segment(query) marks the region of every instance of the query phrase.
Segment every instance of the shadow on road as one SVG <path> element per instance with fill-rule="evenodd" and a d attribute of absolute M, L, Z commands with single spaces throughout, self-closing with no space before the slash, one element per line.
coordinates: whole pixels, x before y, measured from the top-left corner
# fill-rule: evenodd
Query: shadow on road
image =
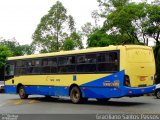
<path fill-rule="evenodd" d="M 110 106 L 121 106 L 119 107 L 124 106 L 122 107 L 127 106 L 125 107 L 132 106 L 138 106 L 147 104 L 149 103 L 142 102 L 144 103 L 140 102 L 134 102 L 122 101 L 118 101 L 118 98 L 116 102 L 115 99 L 113 102 L 112 99 L 109 101 L 105 103 L 100 103 L 95 100 L 91 99 L 93 100 L 89 100 L 85 103 L 81 103 L 81 105 L 101 105 L 105 106 L 103 105 Z M 55 103 L 72 104 L 73 104 L 70 100 L 69 98 L 63 99 L 65 98 L 53 98 L 39 97 L 33 97 L 31 98 L 26 99 L 29 100 L 35 100 L 41 102 L 45 102 L 50 103 L 54 102 Z"/>

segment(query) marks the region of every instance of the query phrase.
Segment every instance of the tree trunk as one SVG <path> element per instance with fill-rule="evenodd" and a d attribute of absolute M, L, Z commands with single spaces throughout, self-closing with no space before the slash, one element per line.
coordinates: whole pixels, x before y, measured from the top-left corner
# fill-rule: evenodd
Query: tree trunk
<path fill-rule="evenodd" d="M 58 38 L 59 40 L 58 36 L 59 38 L 58 34 L 59 35 L 57 30 L 57 53 L 59 50 L 59 43 L 58 40 L 59 42 Z"/>
<path fill-rule="evenodd" d="M 57 21 L 57 53 L 59 50 L 59 34 L 58 23 L 58 19 Z"/>

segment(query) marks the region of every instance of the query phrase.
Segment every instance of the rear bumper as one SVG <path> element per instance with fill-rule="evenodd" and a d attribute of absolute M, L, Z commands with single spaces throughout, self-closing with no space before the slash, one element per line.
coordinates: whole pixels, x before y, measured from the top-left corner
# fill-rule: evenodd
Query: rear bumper
<path fill-rule="evenodd" d="M 131 96 L 142 95 L 150 93 L 154 93 L 155 91 L 155 87 L 157 86 L 154 85 L 152 86 L 145 87 L 133 88 L 129 87 L 125 87 L 123 91 L 124 96 Z"/>
<path fill-rule="evenodd" d="M 145 94 L 152 93 L 155 91 L 155 85 L 151 86 L 145 87 L 134 88 L 130 87 L 124 87 L 124 86 L 120 88 L 109 88 L 101 87 L 103 88 L 97 87 L 85 87 L 85 90 L 84 87 L 81 87 L 81 89 L 83 97 L 90 98 L 116 98 L 128 96 L 129 97 L 141 96 Z"/>

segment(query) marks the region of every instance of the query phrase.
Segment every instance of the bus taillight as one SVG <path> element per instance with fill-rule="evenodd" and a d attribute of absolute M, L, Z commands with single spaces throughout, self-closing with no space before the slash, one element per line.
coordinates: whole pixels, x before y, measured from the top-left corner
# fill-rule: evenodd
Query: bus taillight
<path fill-rule="evenodd" d="M 125 75 L 124 78 L 124 86 L 130 86 L 130 79 L 128 75 Z"/>

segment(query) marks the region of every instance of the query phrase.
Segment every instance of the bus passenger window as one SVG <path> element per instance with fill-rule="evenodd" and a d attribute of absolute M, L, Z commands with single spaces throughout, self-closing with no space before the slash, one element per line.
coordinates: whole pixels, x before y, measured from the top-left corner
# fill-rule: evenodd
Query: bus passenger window
<path fill-rule="evenodd" d="M 42 62 L 42 66 L 47 66 L 48 64 L 48 59 L 43 59 Z"/>
<path fill-rule="evenodd" d="M 85 56 L 83 55 L 79 56 L 78 57 L 78 61 L 77 59 L 78 63 L 85 63 Z"/>
<path fill-rule="evenodd" d="M 51 58 L 50 60 L 49 58 L 48 65 L 51 66 L 57 66 L 57 58 Z"/>
<path fill-rule="evenodd" d="M 75 56 L 71 56 L 67 57 L 67 64 L 71 65 L 69 64 L 75 64 Z"/>
<path fill-rule="evenodd" d="M 96 55 L 97 54 L 90 54 L 86 55 L 86 63 L 96 63 L 96 58 L 97 60 Z"/>
<path fill-rule="evenodd" d="M 40 66 L 40 60 L 35 60 L 35 66 Z"/>
<path fill-rule="evenodd" d="M 119 59 L 118 58 L 118 57 L 116 52 L 110 52 L 109 55 L 109 60 L 110 62 L 114 62 Z"/>
<path fill-rule="evenodd" d="M 99 73 L 100 72 L 114 72 L 118 71 L 119 67 L 118 65 L 119 65 L 118 57 L 118 53 L 113 51 L 114 52 L 110 51 L 112 52 L 106 52 L 104 56 L 104 53 L 102 53 L 98 54 L 98 61 L 97 65 Z"/>
<path fill-rule="evenodd" d="M 98 60 L 96 61 L 101 62 L 106 62 L 106 58 L 105 53 L 99 53 L 98 56 Z"/>
<path fill-rule="evenodd" d="M 75 72 L 75 65 L 76 59 L 75 61 L 75 56 L 67 56 L 65 57 L 59 57 L 58 62 L 59 60 L 58 68 L 58 72 L 61 73 L 71 73 Z"/>
<path fill-rule="evenodd" d="M 38 59 L 34 60 L 36 59 L 33 59 L 27 62 L 28 68 L 27 72 L 30 74 L 40 74 L 41 72 L 41 61 Z"/>
<path fill-rule="evenodd" d="M 49 66 L 52 66 L 50 67 L 51 71 L 52 74 L 57 73 L 58 69 L 57 64 L 58 66 L 57 62 L 57 58 L 53 58 L 49 59 L 49 60 L 48 64 L 49 62 Z"/>
<path fill-rule="evenodd" d="M 86 55 L 82 55 L 78 56 L 78 59 L 77 72 L 96 72 L 96 54 L 88 54 Z"/>
<path fill-rule="evenodd" d="M 65 57 L 59 57 L 58 59 L 59 65 L 66 65 L 67 63 L 67 58 Z"/>
<path fill-rule="evenodd" d="M 25 66 L 25 61 L 21 60 L 18 60 L 16 63 L 16 67 L 25 67 L 26 65 Z"/>
<path fill-rule="evenodd" d="M 5 76 L 13 76 L 14 74 L 14 65 L 6 65 L 5 74 Z"/>

